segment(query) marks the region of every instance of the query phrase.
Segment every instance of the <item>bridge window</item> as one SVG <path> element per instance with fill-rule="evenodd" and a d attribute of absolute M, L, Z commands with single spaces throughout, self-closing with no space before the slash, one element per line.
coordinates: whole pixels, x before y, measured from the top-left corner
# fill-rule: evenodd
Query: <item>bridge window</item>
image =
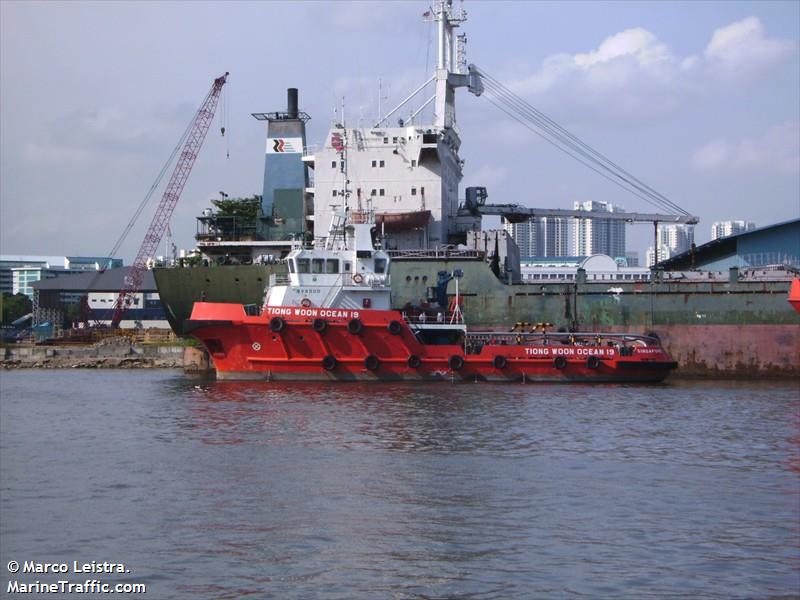
<path fill-rule="evenodd" d="M 379 196 L 383 196 L 385 195 L 385 191 L 384 189 L 380 189 L 379 192 Z"/>
<path fill-rule="evenodd" d="M 318 258 L 314 258 L 312 261 L 312 273 L 316 274 L 320 274 L 324 272 L 324 267 L 325 259 Z"/>
<path fill-rule="evenodd" d="M 310 273 L 309 266 L 310 268 L 310 260 L 306 258 L 297 258 L 297 272 L 300 274 Z"/>
<path fill-rule="evenodd" d="M 411 194 L 412 196 L 416 196 L 417 194 L 417 189 L 416 187 L 412 187 L 411 190 Z"/>
<path fill-rule="evenodd" d="M 335 168 L 337 167 L 337 163 L 336 161 L 332 161 L 332 168 L 336 169 Z"/>
<path fill-rule="evenodd" d="M 384 160 L 380 160 L 379 163 L 379 167 L 381 168 L 385 167 L 385 162 Z"/>
<path fill-rule="evenodd" d="M 344 271 L 346 272 L 350 272 L 351 270 L 351 262 L 347 261 L 345 261 L 344 264 Z"/>
<path fill-rule="evenodd" d="M 374 168 L 377 167 L 377 162 L 376 160 L 372 160 L 371 162 L 371 166 Z"/>
<path fill-rule="evenodd" d="M 411 165 L 412 167 L 416 167 L 417 166 L 417 162 L 416 159 L 412 159 L 411 161 Z"/>
<path fill-rule="evenodd" d="M 377 191 L 376 189 L 372 189 L 370 195 L 372 196 L 376 196 Z"/>
<path fill-rule="evenodd" d="M 335 274 L 339 272 L 339 259 L 328 259 L 326 262 L 326 273 L 331 274 Z"/>
<path fill-rule="evenodd" d="M 384 274 L 386 270 L 387 263 L 386 259 L 382 258 L 376 258 L 374 262 L 375 262 L 375 274 Z"/>

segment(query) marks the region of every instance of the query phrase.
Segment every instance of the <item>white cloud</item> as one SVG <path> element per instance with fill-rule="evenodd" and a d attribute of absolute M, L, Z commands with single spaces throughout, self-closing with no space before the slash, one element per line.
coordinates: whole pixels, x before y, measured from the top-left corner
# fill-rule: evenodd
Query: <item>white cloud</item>
<path fill-rule="evenodd" d="M 785 174 L 797 174 L 800 170 L 800 121 L 789 121 L 773 127 L 759 137 L 743 138 L 737 141 L 730 141 L 720 138 L 709 142 L 694 152 L 691 159 L 692 168 L 702 171 L 733 170 L 747 169 L 774 172 Z"/>
<path fill-rule="evenodd" d="M 630 28 L 608 37 L 596 48 L 585 53 L 552 55 L 544 59 L 539 69 L 529 76 L 514 82 L 509 86 L 521 95 L 536 95 L 539 104 L 561 106 L 566 103 L 609 116 L 623 117 L 627 120 L 664 114 L 672 111 L 689 99 L 715 88 L 723 81 L 738 83 L 743 77 L 751 78 L 787 58 L 794 50 L 794 42 L 766 38 L 762 24 L 757 17 L 749 17 L 716 30 L 702 55 L 679 56 L 651 32 L 642 28 Z"/>
<path fill-rule="evenodd" d="M 710 66 L 729 74 L 748 74 L 771 66 L 787 57 L 795 47 L 792 41 L 769 39 L 764 36 L 764 28 L 759 19 L 752 16 L 718 29 L 713 34 L 704 55 Z"/>
<path fill-rule="evenodd" d="M 618 58 L 633 57 L 639 65 L 650 65 L 660 62 L 674 60 L 669 50 L 664 44 L 660 43 L 652 33 L 642 28 L 635 28 L 623 31 L 607 38 L 597 49 L 586 54 L 576 54 L 573 58 L 575 64 L 580 67 L 586 68 L 611 61 Z"/>

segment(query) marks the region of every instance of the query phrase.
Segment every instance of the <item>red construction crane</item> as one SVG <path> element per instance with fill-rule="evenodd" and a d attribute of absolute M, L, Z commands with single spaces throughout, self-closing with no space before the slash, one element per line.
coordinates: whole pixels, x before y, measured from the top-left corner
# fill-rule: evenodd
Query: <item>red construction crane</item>
<path fill-rule="evenodd" d="M 229 73 L 227 72 L 222 76 L 215 79 L 211 88 L 196 114 L 172 175 L 168 183 L 133 264 L 126 277 L 124 286 L 115 302 L 111 327 L 118 327 L 125 313 L 130 307 L 131 297 L 140 290 L 148 258 L 154 255 L 168 225 L 169 221 L 191 171 L 215 114 L 221 91 Z"/>

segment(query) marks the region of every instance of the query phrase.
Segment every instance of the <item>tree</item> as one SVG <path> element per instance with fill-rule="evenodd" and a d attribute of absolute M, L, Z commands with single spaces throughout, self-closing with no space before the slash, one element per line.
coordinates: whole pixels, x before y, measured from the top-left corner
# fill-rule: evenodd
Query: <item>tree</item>
<path fill-rule="evenodd" d="M 14 295 L 6 293 L 2 293 L 2 325 L 8 325 L 19 318 L 32 312 L 32 301 L 24 294 L 19 293 Z"/>
<path fill-rule="evenodd" d="M 228 240 L 253 239 L 255 235 L 257 222 L 261 207 L 261 196 L 255 195 L 249 198 L 236 198 L 212 199 L 211 203 L 218 209 L 209 223 L 215 233 L 223 239 Z"/>

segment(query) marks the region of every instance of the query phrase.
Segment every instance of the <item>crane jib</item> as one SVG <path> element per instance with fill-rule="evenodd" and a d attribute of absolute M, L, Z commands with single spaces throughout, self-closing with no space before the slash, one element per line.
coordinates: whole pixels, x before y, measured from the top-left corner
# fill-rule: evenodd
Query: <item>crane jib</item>
<path fill-rule="evenodd" d="M 155 252 L 168 226 L 169 220 L 183 190 L 215 114 L 222 88 L 227 81 L 228 71 L 224 75 L 215 79 L 211 88 L 194 117 L 190 129 L 176 165 L 132 266 L 125 280 L 125 284 L 115 301 L 111 327 L 118 327 L 129 305 L 127 299 L 138 292 L 142 283 L 147 261 Z"/>

